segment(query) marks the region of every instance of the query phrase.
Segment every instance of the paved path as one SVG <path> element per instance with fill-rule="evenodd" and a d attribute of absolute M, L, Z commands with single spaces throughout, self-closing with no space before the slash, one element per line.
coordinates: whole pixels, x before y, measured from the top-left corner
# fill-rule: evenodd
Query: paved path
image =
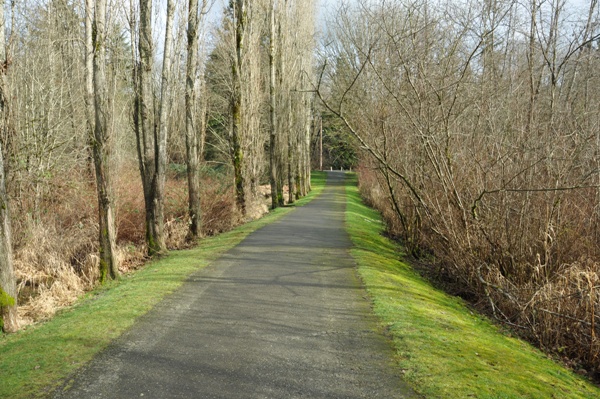
<path fill-rule="evenodd" d="M 389 341 L 377 332 L 377 326 L 347 250 L 351 245 L 343 227 L 344 198 L 343 173 L 329 173 L 328 185 L 320 197 L 276 222 L 250 235 L 239 245 L 194 277 L 179 290 L 153 310 L 77 375 L 69 390 L 54 397 L 57 398 L 301 398 L 416 398 L 400 379 L 392 360 L 393 353 Z"/>

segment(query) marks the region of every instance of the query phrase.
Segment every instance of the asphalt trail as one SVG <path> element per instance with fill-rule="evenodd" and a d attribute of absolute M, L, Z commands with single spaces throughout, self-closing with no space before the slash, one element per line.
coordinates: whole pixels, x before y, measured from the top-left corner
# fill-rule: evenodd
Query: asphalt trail
<path fill-rule="evenodd" d="M 391 343 L 380 334 L 348 252 L 351 245 L 343 226 L 345 204 L 342 172 L 328 174 L 328 185 L 319 197 L 276 222 L 256 231 L 210 266 L 194 276 L 178 291 L 160 304 L 73 378 L 66 389 L 53 393 L 55 398 L 314 398 L 416 398 L 399 377 L 400 371 L 393 365 Z"/>

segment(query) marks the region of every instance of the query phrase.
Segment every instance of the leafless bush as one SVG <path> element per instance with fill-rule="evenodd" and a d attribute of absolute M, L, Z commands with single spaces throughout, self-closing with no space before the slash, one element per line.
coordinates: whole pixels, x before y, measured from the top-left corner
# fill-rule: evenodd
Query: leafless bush
<path fill-rule="evenodd" d="M 31 221 L 26 236 L 22 241 L 22 246 L 16 251 L 15 268 L 18 281 L 19 298 L 23 304 L 19 308 L 19 314 L 26 324 L 40 319 L 52 316 L 59 308 L 69 305 L 80 295 L 94 286 L 99 276 L 93 241 L 95 231 L 93 226 L 75 226 L 69 231 L 57 231 L 55 226 L 47 226 Z"/>
<path fill-rule="evenodd" d="M 420 3 L 364 2 L 358 7 L 342 8 L 336 20 L 338 36 L 331 40 L 329 59 L 336 61 L 332 69 L 324 68 L 320 84 L 331 83 L 330 96 L 320 89 L 320 95 L 328 110 L 340 117 L 365 151 L 360 177 L 363 194 L 382 211 L 391 233 L 401 238 L 410 254 L 434 262 L 437 270 L 461 285 L 461 293 L 546 349 L 569 357 L 574 363 L 597 373 L 600 369 L 595 328 L 600 303 L 596 290 L 600 261 L 600 127 L 597 113 L 589 112 L 600 104 L 600 97 L 588 88 L 600 83 L 594 69 L 598 67 L 598 3 L 593 1 L 585 11 L 566 9 L 563 3 L 469 2 L 426 7 Z"/>
<path fill-rule="evenodd" d="M 201 200 L 203 212 L 202 219 L 202 233 L 207 236 L 215 235 L 230 230 L 239 223 L 240 217 L 235 208 L 233 190 L 233 186 L 230 179 L 217 176 L 204 176 L 202 180 L 204 182 L 201 186 Z"/>
<path fill-rule="evenodd" d="M 20 306 L 19 315 L 25 324 L 52 316 L 56 310 L 70 304 L 82 293 L 94 286 L 98 278 L 97 255 L 95 209 L 94 188 L 85 179 L 75 178 L 77 174 L 71 170 L 65 175 L 38 185 L 38 196 L 19 196 L 18 207 L 14 207 L 15 267 L 18 284 Z M 34 187 L 22 185 L 21 190 L 28 190 Z"/>
<path fill-rule="evenodd" d="M 32 197 L 22 196 L 15 210 L 15 264 L 19 294 L 19 315 L 23 325 L 51 317 L 58 309 L 70 305 L 83 293 L 94 287 L 98 283 L 97 226 L 95 188 L 92 181 L 80 178 L 86 175 L 74 171 L 70 175 L 45 182 L 43 193 L 33 202 Z M 139 173 L 134 165 L 125 165 L 120 170 L 115 185 L 117 204 L 118 250 L 122 274 L 139 268 L 146 259 L 143 197 Z M 217 234 L 229 230 L 239 223 L 233 202 L 232 185 L 227 175 L 205 175 L 202 182 L 203 231 L 205 235 Z M 170 249 L 186 248 L 190 245 L 188 241 L 187 182 L 172 173 L 167 179 L 165 208 L 167 243 Z"/>

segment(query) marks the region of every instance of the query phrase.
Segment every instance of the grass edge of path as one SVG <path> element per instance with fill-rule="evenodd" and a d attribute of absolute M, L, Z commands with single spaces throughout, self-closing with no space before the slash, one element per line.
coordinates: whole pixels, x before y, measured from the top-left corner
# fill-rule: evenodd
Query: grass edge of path
<path fill-rule="evenodd" d="M 70 376 L 86 364 L 98 353 L 131 327 L 137 319 L 148 312 L 159 302 L 182 285 L 189 276 L 207 266 L 222 254 L 236 245 L 251 233 L 291 212 L 295 207 L 304 205 L 319 195 L 325 186 L 326 174 L 321 172 L 312 172 L 312 190 L 309 195 L 299 200 L 292 206 L 279 208 L 259 219 L 240 226 L 229 232 L 200 240 L 198 246 L 191 249 L 171 252 L 163 258 L 151 261 L 141 269 L 114 282 L 109 283 L 83 295 L 73 306 L 61 310 L 50 320 L 33 325 L 15 334 L 0 336 L 0 398 L 20 399 L 46 396 L 63 383 Z"/>
<path fill-rule="evenodd" d="M 405 262 L 401 260 L 402 250 L 400 246 L 383 235 L 384 227 L 379 213 L 363 204 L 358 190 L 356 174 L 348 174 L 346 188 L 346 228 L 354 245 L 351 254 L 357 263 L 359 275 L 371 299 L 374 311 L 380 321 L 382 328 L 392 339 L 397 361 L 407 382 L 418 393 L 427 398 L 459 399 L 468 398 L 600 398 L 600 388 L 553 361 L 526 342 L 512 337 L 485 317 L 470 310 L 462 300 L 435 289 Z"/>

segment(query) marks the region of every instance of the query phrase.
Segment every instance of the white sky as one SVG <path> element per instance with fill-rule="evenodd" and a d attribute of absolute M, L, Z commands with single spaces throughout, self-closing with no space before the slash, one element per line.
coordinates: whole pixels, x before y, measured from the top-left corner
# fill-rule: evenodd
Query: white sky
<path fill-rule="evenodd" d="M 317 0 L 317 32 L 322 33 L 326 31 L 326 23 L 332 16 L 340 5 L 345 2 L 351 3 L 357 0 Z M 155 7 L 155 11 L 157 15 L 156 24 L 154 30 L 159 48 L 157 50 L 161 51 L 162 45 L 161 41 L 164 41 L 164 30 L 166 7 L 166 0 L 156 0 Z M 567 13 L 578 18 L 585 18 L 591 0 L 565 0 Z M 206 22 L 209 24 L 208 31 L 210 31 L 211 27 L 219 23 L 222 16 L 223 9 L 229 0 L 212 0 L 213 4 L 207 17 Z M 435 2 L 446 3 L 448 0 L 429 0 Z M 392 2 L 402 0 L 385 0 Z M 374 2 L 379 2 L 383 0 L 372 0 Z M 303 1 L 301 0 L 290 0 L 293 1 Z"/>

